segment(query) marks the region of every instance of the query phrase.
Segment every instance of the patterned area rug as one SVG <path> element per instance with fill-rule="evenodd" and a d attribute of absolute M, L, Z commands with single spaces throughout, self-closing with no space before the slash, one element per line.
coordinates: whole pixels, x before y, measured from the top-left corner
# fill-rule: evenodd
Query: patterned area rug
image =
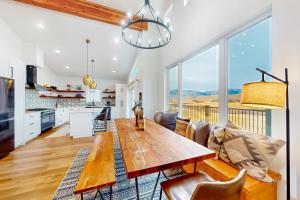
<path fill-rule="evenodd" d="M 76 183 L 79 178 L 84 165 L 87 158 L 89 154 L 89 148 L 82 148 L 78 153 L 76 157 L 68 171 L 63 180 L 59 186 L 52 200 L 61 200 L 80 199 L 80 197 L 73 194 Z M 136 199 L 135 183 L 134 179 L 128 180 L 126 175 L 124 165 L 121 151 L 117 144 L 115 146 L 115 150 L 114 150 L 116 170 L 117 184 L 113 188 L 113 200 L 131 200 Z M 145 200 L 150 199 L 154 186 L 158 174 L 151 174 L 139 178 L 139 185 L 140 199 Z M 93 191 L 88 193 L 84 193 L 84 200 L 90 200 L 94 199 L 96 191 Z M 101 191 L 105 199 L 109 199 L 109 188 L 101 190 Z M 158 183 L 154 199 L 158 200 L 159 198 L 160 187 Z M 160 182 L 165 180 L 161 174 Z M 101 200 L 100 195 L 98 195 L 96 200 Z M 162 199 L 166 199 L 163 193 Z"/>

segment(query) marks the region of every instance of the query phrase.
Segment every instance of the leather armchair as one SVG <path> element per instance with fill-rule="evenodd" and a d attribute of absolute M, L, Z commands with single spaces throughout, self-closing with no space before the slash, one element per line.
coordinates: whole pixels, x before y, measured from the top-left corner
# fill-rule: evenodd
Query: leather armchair
<path fill-rule="evenodd" d="M 169 200 L 220 200 L 218 199 L 226 200 L 239 200 L 241 191 L 243 186 L 245 182 L 246 176 L 247 174 L 245 168 L 239 172 L 239 174 L 233 179 L 225 182 L 221 182 L 215 181 L 207 175 L 203 173 L 199 173 L 191 174 L 177 178 L 166 181 L 161 183 L 161 186 Z"/>

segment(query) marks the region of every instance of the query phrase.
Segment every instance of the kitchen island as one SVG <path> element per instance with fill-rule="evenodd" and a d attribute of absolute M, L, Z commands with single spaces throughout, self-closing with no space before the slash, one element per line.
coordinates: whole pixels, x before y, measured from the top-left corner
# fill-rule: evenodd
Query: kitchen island
<path fill-rule="evenodd" d="M 74 138 L 89 137 L 93 135 L 94 124 L 94 120 L 96 116 L 100 114 L 103 109 L 107 107 L 111 108 L 111 118 L 114 119 L 116 115 L 115 114 L 115 107 L 107 106 L 100 106 L 102 107 L 86 108 L 75 108 L 71 110 L 69 114 L 70 118 L 70 135 Z"/>

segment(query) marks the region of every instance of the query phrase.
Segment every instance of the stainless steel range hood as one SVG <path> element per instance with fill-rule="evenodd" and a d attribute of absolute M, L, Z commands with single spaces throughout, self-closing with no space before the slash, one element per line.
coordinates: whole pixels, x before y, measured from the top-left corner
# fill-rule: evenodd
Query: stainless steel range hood
<path fill-rule="evenodd" d="M 32 65 L 27 65 L 26 68 L 26 81 L 25 88 L 28 89 L 33 89 L 41 91 L 43 91 L 47 90 L 46 88 L 38 84 L 37 83 L 37 67 Z"/>

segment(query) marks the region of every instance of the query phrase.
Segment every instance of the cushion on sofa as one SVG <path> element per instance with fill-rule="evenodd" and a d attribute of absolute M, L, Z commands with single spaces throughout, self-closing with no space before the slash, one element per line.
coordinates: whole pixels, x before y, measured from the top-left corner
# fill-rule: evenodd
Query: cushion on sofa
<path fill-rule="evenodd" d="M 186 133 L 186 137 L 206 147 L 207 147 L 207 143 L 210 132 L 210 126 L 208 123 L 202 122 L 194 122 L 196 123 L 191 123 L 188 127 Z"/>
<path fill-rule="evenodd" d="M 175 131 L 176 124 L 176 120 L 178 115 L 177 111 L 176 113 L 163 112 L 159 112 L 157 113 L 156 113 L 154 117 L 154 121 L 159 124 L 172 131 Z"/>
<path fill-rule="evenodd" d="M 175 132 L 183 136 L 186 136 L 186 132 L 187 128 L 190 123 L 191 119 L 189 118 L 181 118 L 177 117 L 176 124 Z"/>
<path fill-rule="evenodd" d="M 274 139 L 270 137 L 252 133 L 244 130 L 238 130 L 230 128 L 225 128 L 225 135 L 219 156 L 222 160 L 241 169 L 243 168 L 247 169 L 247 173 L 252 177 L 258 180 L 265 182 L 272 182 L 273 180 L 267 174 L 268 169 L 277 153 L 280 149 L 285 143 L 284 141 L 278 139 Z"/>
<path fill-rule="evenodd" d="M 239 127 L 237 125 L 230 121 L 228 121 L 228 123 L 224 126 L 226 127 L 222 127 L 216 126 L 212 127 L 211 131 L 209 135 L 208 142 L 207 147 L 208 145 L 208 148 L 214 151 L 215 151 L 216 155 L 216 160 L 219 156 L 219 153 L 221 149 L 222 143 L 223 145 L 223 141 L 225 134 L 225 128 L 228 127 L 233 129 L 237 129 L 238 131 Z"/>

